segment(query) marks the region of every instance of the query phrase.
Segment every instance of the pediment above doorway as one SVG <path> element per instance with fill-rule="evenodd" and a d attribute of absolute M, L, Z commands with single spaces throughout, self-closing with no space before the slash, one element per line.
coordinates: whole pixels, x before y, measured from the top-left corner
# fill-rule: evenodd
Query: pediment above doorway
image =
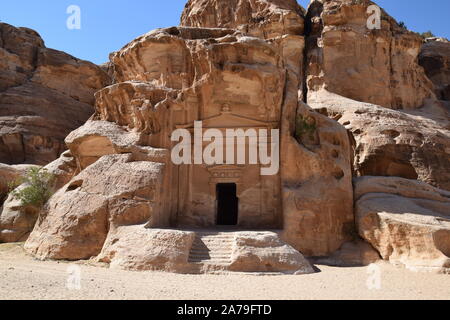
<path fill-rule="evenodd" d="M 201 120 L 203 129 L 209 129 L 213 128 L 216 129 L 251 128 L 272 129 L 278 127 L 278 122 L 267 122 L 254 119 L 238 115 L 228 112 L 221 112 L 220 114 L 212 117 Z M 182 125 L 178 125 L 177 128 L 181 128 L 190 130 L 194 128 L 194 122 L 188 124 Z"/>

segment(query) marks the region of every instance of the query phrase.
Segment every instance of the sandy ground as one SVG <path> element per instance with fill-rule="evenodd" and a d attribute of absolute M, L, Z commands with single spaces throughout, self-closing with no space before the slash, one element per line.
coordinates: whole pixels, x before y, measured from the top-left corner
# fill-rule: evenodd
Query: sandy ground
<path fill-rule="evenodd" d="M 0 299 L 82 299 L 172 299 L 176 300 L 199 299 L 223 300 L 234 299 L 252 300 L 257 299 L 300 299 L 304 300 L 323 299 L 450 299 L 450 275 L 443 275 L 424 273 L 415 273 L 402 269 L 395 268 L 385 263 L 378 264 L 381 271 L 381 288 L 369 290 L 367 283 L 373 273 L 367 267 L 359 268 L 337 268 L 317 265 L 321 272 L 312 275 L 290 276 L 260 276 L 244 274 L 232 275 L 182 275 L 158 272 L 131 272 L 81 264 L 75 264 L 75 269 L 81 271 L 81 288 L 68 289 L 67 282 L 74 264 L 65 262 L 37 261 L 24 253 L 20 244 L 2 244 L 0 248 Z"/>

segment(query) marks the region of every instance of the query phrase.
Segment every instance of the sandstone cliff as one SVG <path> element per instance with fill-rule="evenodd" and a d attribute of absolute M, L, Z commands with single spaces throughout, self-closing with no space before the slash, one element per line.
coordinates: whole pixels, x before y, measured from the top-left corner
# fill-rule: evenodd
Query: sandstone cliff
<path fill-rule="evenodd" d="M 395 20 L 386 13 L 382 11 L 381 24 L 381 29 L 370 30 L 366 27 L 369 16 L 366 9 L 374 2 L 366 0 L 359 1 L 343 0 L 313 0 L 309 6 L 306 25 L 309 35 L 307 43 L 307 86 L 310 94 L 322 89 L 326 90 L 354 100 L 380 105 L 387 108 L 398 109 L 413 109 L 421 107 L 427 99 L 434 99 L 433 85 L 417 62 L 417 58 L 422 46 L 422 37 L 399 26 Z"/>
<path fill-rule="evenodd" d="M 442 100 L 450 101 L 450 42 L 445 39 L 436 38 L 426 39 L 426 43 L 422 47 L 419 57 L 419 63 L 424 69 L 428 77 L 432 80 L 435 85 L 435 91 L 438 98 Z"/>
<path fill-rule="evenodd" d="M 109 83 L 109 77 L 98 67 L 91 63 L 77 59 L 65 53 L 46 48 L 42 39 L 35 31 L 25 28 L 16 28 L 8 24 L 0 23 L 0 163 L 15 164 L 23 163 L 45 165 L 57 158 L 66 148 L 63 142 L 68 133 L 83 124 L 93 114 L 94 93 Z"/>

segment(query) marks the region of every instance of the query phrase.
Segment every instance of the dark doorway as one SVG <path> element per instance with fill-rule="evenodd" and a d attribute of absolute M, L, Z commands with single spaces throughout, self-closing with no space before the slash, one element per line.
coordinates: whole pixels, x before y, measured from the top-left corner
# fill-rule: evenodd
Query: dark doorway
<path fill-rule="evenodd" d="M 224 183 L 222 184 L 217 184 L 217 225 L 234 226 L 238 224 L 238 206 L 237 189 L 236 184 L 232 183 Z"/>

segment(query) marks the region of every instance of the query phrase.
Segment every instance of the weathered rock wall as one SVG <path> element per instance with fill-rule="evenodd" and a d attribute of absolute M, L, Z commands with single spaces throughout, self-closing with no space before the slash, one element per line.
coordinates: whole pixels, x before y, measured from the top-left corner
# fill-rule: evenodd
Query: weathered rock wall
<path fill-rule="evenodd" d="M 0 163 L 15 164 L 23 163 L 45 165 L 54 160 L 65 150 L 64 139 L 68 133 L 82 125 L 93 114 L 94 92 L 106 86 L 110 81 L 109 76 L 97 66 L 91 63 L 77 59 L 65 53 L 46 48 L 42 39 L 35 31 L 25 28 L 16 28 L 8 24 L 0 23 Z"/>
<path fill-rule="evenodd" d="M 355 180 L 356 216 L 360 235 L 380 252 L 382 258 L 394 264 L 405 266 L 416 271 L 450 272 L 450 193 L 430 186 L 422 182 L 393 177 L 363 177 Z"/>
<path fill-rule="evenodd" d="M 290 34 L 295 35 L 303 34 L 304 27 L 303 10 L 295 0 L 247 0 L 243 1 L 237 0 L 190 0 L 186 5 L 181 18 L 181 26 L 188 26 L 206 28 L 222 28 L 235 29 L 251 35 L 267 39 L 278 37 Z"/>
<path fill-rule="evenodd" d="M 424 69 L 429 79 L 431 79 L 435 86 L 435 91 L 438 98 L 442 100 L 450 101 L 450 42 L 445 39 L 438 39 L 427 39 L 425 44 L 422 46 L 419 58 L 419 63 Z"/>
<path fill-rule="evenodd" d="M 370 30 L 367 26 L 369 15 L 366 10 L 374 2 L 365 0 L 358 1 L 342 0 L 316 0 L 311 2 L 306 19 L 308 39 L 307 44 L 307 85 L 310 94 L 323 89 L 354 100 L 380 105 L 387 108 L 396 109 L 415 109 L 421 107 L 427 99 L 435 99 L 433 91 L 433 85 L 419 65 L 417 60 L 422 44 L 422 37 L 399 26 L 396 21 L 383 11 L 381 23 L 381 29 Z"/>

